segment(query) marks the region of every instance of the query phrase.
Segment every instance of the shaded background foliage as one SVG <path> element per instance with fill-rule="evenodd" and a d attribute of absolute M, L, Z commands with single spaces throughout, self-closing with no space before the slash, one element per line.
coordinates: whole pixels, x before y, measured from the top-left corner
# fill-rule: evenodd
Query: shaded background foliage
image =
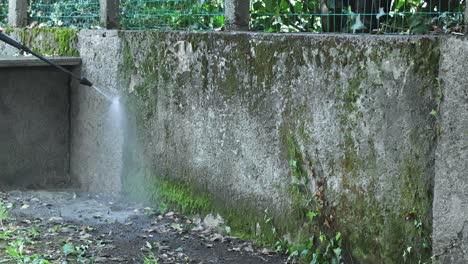
<path fill-rule="evenodd" d="M 433 30 L 445 32 L 452 30 L 459 31 L 463 22 L 464 0 L 396 0 L 364 1 L 364 6 L 359 10 L 357 1 L 347 0 L 251 0 L 251 29 L 270 32 L 329 32 L 370 33 L 423 33 Z M 324 13 L 323 6 L 328 6 Z"/>
<path fill-rule="evenodd" d="M 331 32 L 364 33 L 418 34 L 430 32 L 445 33 L 462 31 L 464 9 L 466 4 L 466 0 L 361 0 L 365 8 L 358 8 L 359 0 L 251 0 L 250 11 L 251 15 L 250 26 L 251 31 L 278 32 Z M 123 29 L 196 30 L 222 30 L 224 23 L 224 0 L 120 0 L 121 25 Z M 89 28 L 99 27 L 99 0 L 30 0 L 29 20 L 30 26 L 51 27 L 66 27 Z M 5 25 L 7 20 L 8 0 L 0 0 L 0 25 Z"/>
<path fill-rule="evenodd" d="M 124 29 L 161 29 L 165 30 L 178 29 L 205 30 L 211 30 L 220 29 L 224 23 L 224 0 L 121 0 L 121 24 Z"/>
<path fill-rule="evenodd" d="M 29 24 L 33 26 L 50 27 L 67 27 L 90 28 L 99 25 L 99 0 L 30 0 L 28 13 L 29 15 Z"/>
<path fill-rule="evenodd" d="M 0 24 L 1 26 L 5 26 L 7 22 L 8 6 L 8 0 L 0 0 Z"/>

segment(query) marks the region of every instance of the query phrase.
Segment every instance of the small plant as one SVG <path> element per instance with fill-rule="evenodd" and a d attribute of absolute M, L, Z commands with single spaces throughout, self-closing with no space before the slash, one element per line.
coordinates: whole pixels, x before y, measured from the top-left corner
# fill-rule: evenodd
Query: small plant
<path fill-rule="evenodd" d="M 145 255 L 143 256 L 144 262 L 144 264 L 158 264 L 158 260 L 156 256 L 155 256 L 153 252 L 150 252 L 149 256 L 145 256 Z"/>
<path fill-rule="evenodd" d="M 288 261 L 295 262 L 315 264 L 318 263 L 328 263 L 339 264 L 343 263 L 342 254 L 342 234 L 338 231 L 334 236 L 330 237 L 318 230 L 314 224 L 317 219 L 315 218 L 319 216 L 318 212 L 310 211 L 307 214 L 307 225 L 312 226 L 311 234 L 313 235 L 307 241 L 298 243 L 290 244 L 279 236 L 273 223 L 273 220 L 267 209 L 264 216 L 264 223 L 270 225 L 271 231 L 277 240 L 274 246 L 276 252 L 281 252 L 288 255 Z"/>
<path fill-rule="evenodd" d="M 36 254 L 32 255 L 26 255 L 25 252 L 25 248 L 24 241 L 20 240 L 18 240 L 13 243 L 10 243 L 9 246 L 6 251 L 16 263 L 21 264 L 29 263 L 34 264 L 49 264 L 50 262 Z"/>
<path fill-rule="evenodd" d="M 423 264 L 424 263 L 430 263 L 430 252 L 432 252 L 432 247 L 430 234 L 427 233 L 424 225 L 420 215 L 415 208 L 406 213 L 406 219 L 410 224 L 412 226 L 412 230 L 409 231 L 414 233 L 415 239 L 405 245 L 402 256 L 405 262 L 411 262 L 417 259 L 417 263 Z"/>
<path fill-rule="evenodd" d="M 12 235 L 13 231 L 9 230 L 5 231 L 0 233 L 0 240 L 6 240 L 10 239 L 11 235 Z"/>
<path fill-rule="evenodd" d="M 0 224 L 3 230 L 4 227 L 3 222 L 9 218 L 9 210 L 4 204 L 1 200 L 0 203 Z"/>
<path fill-rule="evenodd" d="M 33 240 L 37 240 L 40 236 L 41 233 L 40 232 L 38 228 L 34 227 L 30 228 L 32 229 L 29 229 L 27 233 L 28 237 L 32 239 Z"/>
<path fill-rule="evenodd" d="M 65 255 L 66 256 L 74 256 L 76 257 L 78 262 L 82 263 L 86 263 L 88 262 L 88 258 L 86 258 L 86 252 L 87 246 L 81 245 L 83 246 L 74 246 L 73 243 L 67 243 L 62 247 L 62 251 Z"/>
<path fill-rule="evenodd" d="M 439 119 L 440 107 L 441 104 L 443 100 L 444 95 L 443 94 L 441 81 L 439 78 L 435 78 L 435 81 L 437 81 L 437 87 L 436 85 L 437 90 L 436 90 L 434 95 L 435 99 L 435 107 L 430 113 L 435 119 Z"/>
<path fill-rule="evenodd" d="M 162 202 L 159 205 L 159 212 L 162 214 L 166 214 L 164 213 L 168 212 L 168 210 L 169 206 L 166 203 Z"/>

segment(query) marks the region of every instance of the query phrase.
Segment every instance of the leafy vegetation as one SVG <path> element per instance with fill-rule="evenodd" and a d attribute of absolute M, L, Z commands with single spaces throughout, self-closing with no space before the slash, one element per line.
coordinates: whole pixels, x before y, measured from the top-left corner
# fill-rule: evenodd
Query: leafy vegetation
<path fill-rule="evenodd" d="M 0 0 L 0 26 L 5 25 L 7 24 L 7 20 L 8 6 L 8 0 Z"/>
<path fill-rule="evenodd" d="M 158 264 L 158 259 L 152 251 L 148 256 L 143 256 L 143 258 L 144 264 Z"/>
<path fill-rule="evenodd" d="M 224 0 L 171 0 L 167 1 L 155 0 L 150 1 L 130 0 L 123 0 L 121 3 L 121 22 L 122 28 L 131 29 L 164 29 L 168 30 L 172 29 L 211 30 L 220 30 L 224 23 Z"/>
<path fill-rule="evenodd" d="M 89 233 L 95 231 L 87 227 L 79 227 L 66 224 L 57 224 L 51 227 L 51 222 L 43 221 L 39 219 L 29 220 L 23 220 L 20 225 L 13 219 L 0 229 L 0 263 L 16 263 L 21 264 L 25 263 L 38 264 L 49 264 L 52 260 L 71 261 L 74 263 L 92 263 L 94 256 L 98 254 L 103 246 L 103 241 L 93 240 Z M 0 210 L 8 210 L 2 209 L 3 205 L 1 205 Z M 27 208 L 26 205 L 21 208 Z M 4 220 L 9 218 L 5 217 Z"/>
<path fill-rule="evenodd" d="M 321 231 L 318 225 L 319 212 L 310 210 L 307 214 L 307 220 L 304 226 L 308 229 L 309 236 L 301 241 L 292 243 L 287 241 L 279 236 L 273 223 L 273 218 L 269 215 L 268 210 L 265 210 L 264 223 L 271 225 L 271 231 L 275 236 L 277 240 L 275 244 L 275 250 L 279 253 L 284 253 L 288 255 L 288 261 L 314 264 L 319 263 L 328 263 L 337 264 L 344 263 L 342 256 L 342 235 L 339 231 L 333 236 L 327 235 Z"/>
<path fill-rule="evenodd" d="M 253 0 L 251 11 L 251 29 L 269 32 L 342 32 L 393 33 L 412 33 L 421 34 L 429 31 L 444 32 L 456 31 L 460 33 L 463 17 L 464 3 L 457 3 L 447 6 L 445 10 L 437 10 L 432 1 L 409 0 L 403 1 L 384 1 L 384 9 L 370 8 L 363 15 L 346 4 L 352 1 L 330 0 L 326 1 L 328 8 L 327 13 L 322 13 L 319 0 Z"/>
<path fill-rule="evenodd" d="M 10 243 L 10 246 L 6 249 L 7 253 L 11 256 L 11 260 L 16 261 L 16 263 L 21 264 L 25 263 L 40 264 L 46 264 L 50 263 L 49 261 L 43 258 L 36 254 L 30 255 L 28 255 L 25 251 L 25 242 L 22 240 L 17 240 L 14 242 Z"/>
<path fill-rule="evenodd" d="M 47 27 L 66 27 L 89 28 L 99 25 L 99 0 L 86 0 L 82 1 L 66 0 L 55 1 L 49 0 L 31 0 L 30 3 L 29 18 L 29 22 L 32 26 Z"/>
<path fill-rule="evenodd" d="M 466 0 L 450 0 L 440 8 L 433 3 L 438 1 L 420 0 L 401 0 L 395 1 L 385 0 L 381 1 L 382 8 L 368 8 L 360 11 L 348 4 L 353 1 L 335 0 L 329 0 L 325 1 L 327 7 L 324 11 L 319 0 L 251 0 L 251 15 L 250 28 L 254 31 L 277 32 L 332 32 L 421 34 L 429 32 L 444 33 L 463 31 L 463 16 Z M 174 30 L 186 29 L 193 30 L 221 30 L 224 25 L 224 0 L 121 0 L 120 4 L 121 24 L 122 29 L 151 29 Z M 43 27 L 67 27 L 90 28 L 99 26 L 99 2 L 95 0 L 80 1 L 66 0 L 55 1 L 45 0 L 31 0 L 31 7 L 29 11 L 31 25 Z M 7 5 L 6 0 L 0 0 L 0 24 L 6 24 Z"/>
<path fill-rule="evenodd" d="M 4 221 L 8 219 L 9 215 L 9 210 L 5 204 L 1 201 L 0 202 L 0 223 L 2 228 L 4 228 Z"/>
<path fill-rule="evenodd" d="M 405 262 L 412 259 L 418 261 L 418 263 L 429 263 L 432 261 L 427 257 L 427 252 L 432 252 L 431 235 L 426 233 L 423 222 L 421 219 L 421 217 L 414 207 L 411 211 L 407 212 L 406 216 L 406 220 L 411 223 L 412 223 L 414 230 L 411 231 L 415 233 L 415 239 L 403 249 L 403 253 L 402 255 Z"/>

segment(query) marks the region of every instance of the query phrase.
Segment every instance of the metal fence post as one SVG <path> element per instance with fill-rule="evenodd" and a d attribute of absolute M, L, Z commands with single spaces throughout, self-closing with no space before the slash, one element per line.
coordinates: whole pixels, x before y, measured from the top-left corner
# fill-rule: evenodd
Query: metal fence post
<path fill-rule="evenodd" d="M 225 0 L 225 29 L 229 31 L 247 31 L 249 28 L 249 20 L 250 16 L 249 14 L 250 0 Z"/>
<path fill-rule="evenodd" d="M 107 29 L 116 29 L 120 28 L 119 17 L 119 0 L 100 0 L 100 22 L 101 26 L 106 28 Z"/>
<path fill-rule="evenodd" d="M 27 16 L 28 5 L 28 1 L 26 0 L 9 0 L 8 15 L 8 26 L 11 27 L 25 27 L 27 24 L 28 14 Z"/>

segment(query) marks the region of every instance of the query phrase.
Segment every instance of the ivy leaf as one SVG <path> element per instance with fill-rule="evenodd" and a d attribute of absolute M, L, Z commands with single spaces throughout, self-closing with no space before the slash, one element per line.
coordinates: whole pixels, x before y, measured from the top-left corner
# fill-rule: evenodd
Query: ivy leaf
<path fill-rule="evenodd" d="M 8 247 L 7 249 L 7 253 L 14 257 L 15 258 L 19 258 L 20 256 L 18 252 L 13 248 L 12 247 Z"/>
<path fill-rule="evenodd" d="M 339 257 L 340 255 L 341 257 L 341 248 L 337 248 L 333 249 L 333 250 L 335 254 L 335 256 Z"/>
<path fill-rule="evenodd" d="M 310 264 L 316 264 L 318 260 L 318 255 L 319 254 L 315 253 L 313 255 L 312 261 L 311 259 Z"/>
<path fill-rule="evenodd" d="M 324 234 L 322 233 L 320 233 L 319 240 L 323 243 L 324 242 L 326 238 Z"/>
<path fill-rule="evenodd" d="M 410 18 L 410 24 L 409 22 L 410 32 L 413 34 L 420 34 L 427 33 L 431 28 L 430 18 L 420 15 L 415 15 Z"/>
<path fill-rule="evenodd" d="M 312 222 L 316 216 L 317 214 L 315 212 L 311 211 L 310 210 L 307 214 L 308 219 Z"/>
<path fill-rule="evenodd" d="M 410 246 L 407 247 L 407 252 L 410 253 L 411 253 L 412 247 Z"/>
<path fill-rule="evenodd" d="M 339 231 L 336 235 L 335 239 L 338 241 L 341 239 L 341 234 Z"/>
<path fill-rule="evenodd" d="M 65 244 L 62 248 L 63 253 L 68 256 L 69 255 L 71 255 L 75 253 L 75 249 L 74 249 L 73 245 L 74 244 L 69 243 Z"/>

